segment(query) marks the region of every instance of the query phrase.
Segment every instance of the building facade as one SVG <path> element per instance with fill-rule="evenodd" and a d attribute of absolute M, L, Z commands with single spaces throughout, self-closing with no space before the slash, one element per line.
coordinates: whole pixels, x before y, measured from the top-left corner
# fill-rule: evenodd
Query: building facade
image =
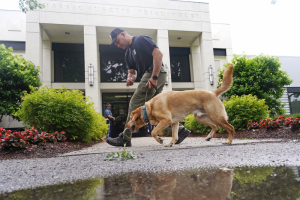
<path fill-rule="evenodd" d="M 111 103 L 114 116 L 116 117 L 116 129 L 123 127 L 127 114 L 128 103 L 138 84 L 136 83 L 130 87 L 126 87 L 125 82 L 127 74 L 127 70 L 124 58 L 124 51 L 111 46 L 109 34 L 116 27 L 122 28 L 132 35 L 148 35 L 155 41 L 163 54 L 163 63 L 168 67 L 168 77 L 163 91 L 176 90 L 201 89 L 212 90 L 217 87 L 217 69 L 232 59 L 232 50 L 230 28 L 229 24 L 212 24 L 210 20 L 209 3 L 186 2 L 169 0 L 132 0 L 128 1 L 118 0 L 111 1 L 105 0 L 40 0 L 46 7 L 40 10 L 31 11 L 26 14 L 19 11 L 0 10 L 2 25 L 0 29 L 0 43 L 13 47 L 15 53 L 33 62 L 36 66 L 40 66 L 43 85 L 56 88 L 64 86 L 70 89 L 77 89 L 83 91 L 85 95 L 91 97 L 97 110 L 103 114 L 106 103 Z M 5 117 L 0 125 L 8 128 L 22 126 L 20 122 L 14 121 L 9 117 Z M 209 70 L 212 66 L 213 83 L 211 83 Z"/>

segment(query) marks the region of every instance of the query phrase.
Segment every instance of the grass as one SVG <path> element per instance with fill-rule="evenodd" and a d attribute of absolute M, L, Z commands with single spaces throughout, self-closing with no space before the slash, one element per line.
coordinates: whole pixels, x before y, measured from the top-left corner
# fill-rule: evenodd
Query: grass
<path fill-rule="evenodd" d="M 113 152 L 107 155 L 105 159 L 103 160 L 107 160 L 109 161 L 113 159 L 117 159 L 119 161 L 123 160 L 136 159 L 138 156 L 133 153 L 135 152 L 128 152 L 126 149 L 126 145 L 125 143 L 123 149 L 121 153 L 117 152 L 118 153 Z"/>

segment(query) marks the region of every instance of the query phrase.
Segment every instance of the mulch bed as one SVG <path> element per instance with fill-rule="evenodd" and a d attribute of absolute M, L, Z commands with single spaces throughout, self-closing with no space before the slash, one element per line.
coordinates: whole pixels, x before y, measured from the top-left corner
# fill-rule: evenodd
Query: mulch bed
<path fill-rule="evenodd" d="M 240 130 L 235 132 L 234 138 L 237 139 L 267 139 L 271 138 L 276 139 L 300 139 L 300 129 L 293 130 L 289 128 L 285 127 L 280 127 L 282 128 L 274 129 L 269 129 L 263 128 L 251 130 Z M 220 134 L 221 133 L 216 133 L 213 138 L 228 138 L 228 133 L 224 133 Z M 189 136 L 190 137 L 205 137 L 208 135 L 202 135 L 195 133 L 192 132 Z"/>
<path fill-rule="evenodd" d="M 0 160 L 20 159 L 41 158 L 48 158 L 55 157 L 60 154 L 66 153 L 83 149 L 91 146 L 96 143 L 103 142 L 100 140 L 89 144 L 80 142 L 71 141 L 52 143 L 46 143 L 39 146 L 34 147 L 31 149 L 17 149 L 13 148 L 9 149 L 0 149 Z M 243 139 L 267 139 L 271 138 L 278 139 L 300 139 L 300 129 L 294 130 L 284 127 L 280 127 L 282 128 L 271 130 L 265 129 L 256 129 L 255 131 L 251 130 L 236 131 L 234 138 Z M 214 138 L 228 138 L 228 134 L 226 133 L 221 134 L 217 133 L 214 136 Z M 202 135 L 192 132 L 188 137 L 205 137 L 208 135 Z"/>
<path fill-rule="evenodd" d="M 92 145 L 97 143 L 102 142 L 102 140 L 96 141 L 92 143 L 87 143 L 72 141 L 68 141 L 68 140 L 64 142 L 50 143 L 44 143 L 39 146 L 31 147 L 33 148 L 23 149 L 14 148 L 4 149 L 0 149 L 0 160 L 19 159 L 41 158 L 48 158 L 55 157 L 60 154 L 66 153 L 83 149 L 92 146 Z"/>

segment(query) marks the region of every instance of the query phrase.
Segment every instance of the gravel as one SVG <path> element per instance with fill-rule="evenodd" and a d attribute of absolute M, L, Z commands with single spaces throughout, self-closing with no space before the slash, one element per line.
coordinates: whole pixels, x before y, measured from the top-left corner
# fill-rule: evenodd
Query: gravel
<path fill-rule="evenodd" d="M 152 172 L 165 171 L 167 172 L 195 168 L 236 167 L 241 166 L 262 166 L 266 165 L 273 166 L 279 166 L 283 165 L 292 166 L 300 166 L 300 143 L 297 141 L 292 141 L 277 143 L 261 143 L 240 145 L 208 147 L 174 150 L 167 150 L 137 152 L 139 158 L 134 160 L 120 161 L 115 160 L 111 161 L 103 161 L 107 154 L 98 154 L 49 158 L 14 160 L 4 160 L 0 161 L 0 167 L 1 171 L 0 178 L 0 194 L 22 189 L 26 189 L 69 182 L 91 178 L 107 176 L 115 174 L 131 172 Z"/>

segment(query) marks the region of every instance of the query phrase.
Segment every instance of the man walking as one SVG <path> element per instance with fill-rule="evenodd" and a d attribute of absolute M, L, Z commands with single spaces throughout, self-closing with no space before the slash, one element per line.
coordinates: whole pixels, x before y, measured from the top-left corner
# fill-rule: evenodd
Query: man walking
<path fill-rule="evenodd" d="M 162 92 L 165 83 L 166 75 L 166 71 L 162 63 L 162 59 L 163 55 L 156 44 L 154 42 L 151 37 L 144 35 L 131 36 L 127 32 L 119 28 L 115 28 L 110 34 L 111 40 L 111 45 L 115 45 L 119 48 L 126 49 L 125 58 L 126 64 L 128 68 L 128 74 L 126 84 L 128 86 L 132 86 L 137 77 L 137 76 L 142 77 L 140 82 L 130 101 L 128 110 L 128 114 L 126 124 L 129 120 L 130 113 L 137 108 L 144 105 L 145 101 L 149 100 L 158 94 Z M 106 140 L 108 144 L 115 146 L 124 146 L 125 143 L 127 147 L 131 147 L 131 140 L 132 134 L 129 129 L 125 129 L 117 138 L 112 138 L 110 137 Z M 180 125 L 179 130 L 178 136 L 179 138 L 176 144 L 180 143 L 190 134 L 189 130 Z"/>

